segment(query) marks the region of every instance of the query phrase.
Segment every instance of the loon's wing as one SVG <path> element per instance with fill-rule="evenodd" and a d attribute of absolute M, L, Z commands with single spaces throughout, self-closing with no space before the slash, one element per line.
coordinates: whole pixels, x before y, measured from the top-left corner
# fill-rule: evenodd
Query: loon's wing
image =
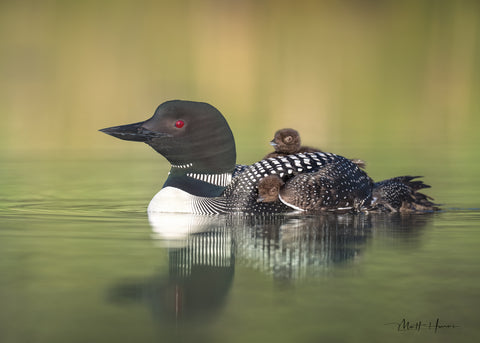
<path fill-rule="evenodd" d="M 232 212 L 247 212 L 258 213 L 269 212 L 273 213 L 284 212 L 290 209 L 287 206 L 279 201 L 269 203 L 257 202 L 258 192 L 257 186 L 259 181 L 266 176 L 274 174 L 286 181 L 300 174 L 318 172 L 330 165 L 333 164 L 342 169 L 339 173 L 350 171 L 354 174 L 346 173 L 351 178 L 356 178 L 361 182 L 370 182 L 368 176 L 349 160 L 341 156 L 330 153 L 315 152 L 313 153 L 302 153 L 265 159 L 255 163 L 236 175 L 232 181 L 226 188 L 223 194 L 227 199 L 227 205 Z"/>
<path fill-rule="evenodd" d="M 247 165 L 237 164 L 236 163 L 235 168 L 232 174 L 232 177 L 236 177 L 237 176 L 247 169 L 249 166 Z"/>
<path fill-rule="evenodd" d="M 400 176 L 375 183 L 374 185 L 372 194 L 373 198 L 370 210 L 389 210 L 395 212 L 435 211 L 440 209 L 436 204 L 432 202 L 433 198 L 419 192 L 420 189 L 430 188 L 430 186 L 419 180 L 413 180 L 420 177 L 418 176 Z"/>
<path fill-rule="evenodd" d="M 280 190 L 279 196 L 281 201 L 293 208 L 302 210 L 321 211 L 344 211 L 348 210 L 359 211 L 364 203 L 370 199 L 372 186 L 372 182 L 366 174 L 356 166 L 352 166 L 349 160 L 344 159 L 333 163 L 329 163 L 317 172 L 307 173 L 302 173 L 289 180 Z"/>

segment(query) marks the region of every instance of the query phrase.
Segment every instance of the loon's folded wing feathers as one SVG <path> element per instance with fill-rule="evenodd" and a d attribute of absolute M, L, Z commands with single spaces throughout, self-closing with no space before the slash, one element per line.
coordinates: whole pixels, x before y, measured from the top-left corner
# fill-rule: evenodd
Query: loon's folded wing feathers
<path fill-rule="evenodd" d="M 321 173 L 323 178 L 334 178 L 334 181 L 342 179 L 344 183 L 338 186 L 343 189 L 349 187 L 354 183 L 369 183 L 369 189 L 371 189 L 370 180 L 366 174 L 362 171 L 352 162 L 348 159 L 331 153 L 314 152 L 312 153 L 301 153 L 284 156 L 268 158 L 257 162 L 246 168 L 235 176 L 231 183 L 226 188 L 223 194 L 227 199 L 227 204 L 236 211 L 249 211 L 254 212 L 267 210 L 271 212 L 284 212 L 289 209 L 288 205 L 278 201 L 267 203 L 257 201 L 258 195 L 258 184 L 260 180 L 269 175 L 278 175 L 284 182 L 299 175 L 303 176 L 295 184 L 299 186 L 305 179 L 309 179 L 313 177 L 313 173 Z M 331 171 L 329 166 L 335 166 Z M 302 193 L 297 196 L 302 197 Z M 290 206 L 290 210 L 295 207 Z"/>
<path fill-rule="evenodd" d="M 242 173 L 245 169 L 249 167 L 248 165 L 237 164 L 236 163 L 235 168 L 232 174 L 232 177 L 235 177 Z"/>
<path fill-rule="evenodd" d="M 327 210 L 331 211 L 338 210 L 345 211 L 343 210 L 359 211 L 362 205 L 371 198 L 372 181 L 358 166 L 348 159 L 340 159 L 336 162 L 327 164 L 317 171 L 310 173 L 302 173 L 289 180 L 280 190 L 280 195 L 281 201 L 295 208 L 304 210 L 317 211 Z"/>
<path fill-rule="evenodd" d="M 431 186 L 427 184 L 420 180 L 418 180 L 412 181 L 415 179 L 423 177 L 421 176 L 403 176 L 395 178 L 397 179 L 401 182 L 405 184 L 414 190 L 417 190 L 426 188 L 430 188 Z"/>
<path fill-rule="evenodd" d="M 436 204 L 432 202 L 433 198 L 417 191 L 421 189 L 430 188 L 430 186 L 419 180 L 412 181 L 421 176 L 400 176 L 375 183 L 373 189 L 373 199 L 371 209 L 381 209 L 385 207 L 393 211 L 407 212 L 422 211 L 434 211 L 439 210 Z"/>

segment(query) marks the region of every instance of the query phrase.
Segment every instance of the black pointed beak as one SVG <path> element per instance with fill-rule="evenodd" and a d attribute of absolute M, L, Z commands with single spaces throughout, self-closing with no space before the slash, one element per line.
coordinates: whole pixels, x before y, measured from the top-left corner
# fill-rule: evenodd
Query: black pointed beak
<path fill-rule="evenodd" d="M 168 136 L 167 134 L 156 132 L 151 131 L 142 127 L 143 122 L 136 123 L 125 125 L 106 128 L 99 130 L 100 131 L 117 138 L 124 140 L 146 142 L 152 139 L 152 138 Z"/>
<path fill-rule="evenodd" d="M 272 140 L 272 142 L 271 140 L 269 144 L 275 147 L 278 145 L 275 141 L 276 140 Z"/>

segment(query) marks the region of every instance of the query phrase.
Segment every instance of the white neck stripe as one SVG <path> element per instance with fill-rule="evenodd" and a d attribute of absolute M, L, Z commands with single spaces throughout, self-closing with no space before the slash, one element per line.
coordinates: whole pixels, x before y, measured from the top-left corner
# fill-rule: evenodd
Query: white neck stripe
<path fill-rule="evenodd" d="M 226 186 L 230 183 L 232 179 L 232 175 L 230 173 L 216 174 L 206 174 L 190 173 L 185 174 L 189 177 L 202 181 L 219 186 Z"/>
<path fill-rule="evenodd" d="M 193 163 L 186 163 L 188 164 L 176 165 L 172 164 L 171 166 L 174 168 L 185 169 L 193 166 Z"/>

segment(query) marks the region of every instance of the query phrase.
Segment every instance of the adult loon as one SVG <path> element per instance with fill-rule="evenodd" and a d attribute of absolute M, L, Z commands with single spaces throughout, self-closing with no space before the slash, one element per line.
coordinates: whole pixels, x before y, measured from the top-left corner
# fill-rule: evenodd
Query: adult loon
<path fill-rule="evenodd" d="M 266 202 L 258 200 L 258 184 L 261 179 L 272 174 L 277 175 L 285 181 L 296 176 L 323 171 L 334 178 L 339 176 L 339 182 L 334 183 L 338 194 L 348 194 L 355 204 L 355 210 L 361 210 L 364 204 L 371 202 L 373 194 L 373 182 L 364 171 L 351 161 L 341 156 L 323 152 L 301 153 L 264 159 L 249 166 L 237 165 L 234 137 L 226 120 L 216 108 L 206 103 L 180 100 L 166 101 L 158 107 L 152 117 L 142 122 L 106 128 L 99 131 L 124 140 L 144 142 L 166 158 L 171 164 L 170 172 L 162 188 L 153 198 L 148 207 L 148 212 L 178 212 L 200 214 L 214 214 L 240 212 L 245 213 L 280 213 L 292 211 L 292 207 L 280 201 Z"/>

